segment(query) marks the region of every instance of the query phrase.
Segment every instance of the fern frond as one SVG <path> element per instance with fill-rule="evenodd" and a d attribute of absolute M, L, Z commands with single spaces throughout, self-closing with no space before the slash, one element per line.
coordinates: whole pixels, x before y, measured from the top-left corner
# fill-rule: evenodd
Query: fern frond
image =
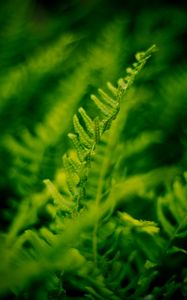
<path fill-rule="evenodd" d="M 112 122 L 116 117 L 119 111 L 119 107 L 120 101 L 126 89 L 130 87 L 134 80 L 136 75 L 137 75 L 151 55 L 151 53 L 155 51 L 156 47 L 154 45 L 145 52 L 143 52 L 137 56 L 137 63 L 134 64 L 130 75 L 118 81 L 118 87 L 117 91 L 116 98 L 113 99 L 100 89 L 99 90 L 102 100 L 100 100 L 96 95 L 91 95 L 91 98 L 101 113 L 101 119 L 96 118 L 94 119 L 95 129 L 94 128 L 95 135 L 95 139 L 88 134 L 92 133 L 92 120 L 86 116 L 86 119 L 89 124 L 85 125 L 86 129 L 83 128 L 79 121 L 78 117 L 75 115 L 73 120 L 74 122 L 74 127 L 75 131 L 79 136 L 72 134 L 67 135 L 72 141 L 74 145 L 78 155 L 79 159 L 84 166 L 85 170 L 84 174 L 84 178 L 82 181 L 81 176 L 79 176 L 82 188 L 81 190 L 84 189 L 84 186 L 87 180 L 85 176 L 88 172 L 88 165 L 90 160 L 93 155 L 93 151 L 96 145 L 99 141 L 101 136 L 104 132 L 110 128 Z M 84 112 L 81 110 L 83 115 Z M 85 146 L 87 150 L 84 149 Z M 85 119 L 85 113 L 84 116 Z"/>
<path fill-rule="evenodd" d="M 56 66 L 64 61 L 67 57 L 67 48 L 74 40 L 72 36 L 68 35 L 59 38 L 54 45 L 49 46 L 45 52 L 41 51 L 41 53 L 36 53 L 34 58 L 32 55 L 30 59 L 24 64 L 19 66 L 12 70 L 1 79 L 1 90 L 0 95 L 1 99 L 0 108 L 1 113 L 4 108 L 12 99 L 12 97 L 16 98 L 18 104 L 20 100 L 20 95 L 28 94 L 26 100 L 30 100 L 29 95 L 33 93 L 33 88 L 35 88 L 35 85 L 30 85 L 30 80 L 36 81 L 36 83 L 44 77 L 53 70 Z"/>
<path fill-rule="evenodd" d="M 157 202 L 157 210 L 158 218 L 161 224 L 164 231 L 168 236 L 169 240 L 173 240 L 173 239 L 177 238 L 177 236 L 181 234 L 181 236 L 187 234 L 187 232 L 185 228 L 187 225 L 187 216 L 186 218 L 187 209 L 186 198 L 187 194 L 186 187 L 183 187 L 180 181 L 176 180 L 173 187 L 173 191 L 169 192 L 165 197 L 160 197 Z"/>

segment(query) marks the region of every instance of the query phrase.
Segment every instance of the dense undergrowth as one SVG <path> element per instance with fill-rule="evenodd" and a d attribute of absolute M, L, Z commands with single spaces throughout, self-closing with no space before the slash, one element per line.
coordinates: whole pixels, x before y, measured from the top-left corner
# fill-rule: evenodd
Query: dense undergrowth
<path fill-rule="evenodd" d="M 1 170 L 0 185 L 1 190 L 0 235 L 0 299 L 78 299 L 109 299 L 113 300 L 128 299 L 187 299 L 187 140 L 187 68 L 185 39 L 187 22 L 185 8 L 165 3 L 154 8 L 143 2 L 140 6 L 135 0 L 123 7 L 123 1 L 111 3 L 104 1 L 55 1 L 52 7 L 50 2 L 11 0 L 0 3 L 0 127 L 1 131 L 0 148 L 1 157 L 0 166 Z M 131 6 L 137 4 L 137 11 Z"/>

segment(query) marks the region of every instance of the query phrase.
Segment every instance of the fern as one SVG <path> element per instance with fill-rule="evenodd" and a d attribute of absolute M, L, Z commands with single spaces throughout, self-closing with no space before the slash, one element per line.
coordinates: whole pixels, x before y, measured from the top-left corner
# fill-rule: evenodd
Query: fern
<path fill-rule="evenodd" d="M 109 297 L 113 299 L 121 299 L 125 297 L 129 297 L 129 293 L 138 299 L 147 293 L 153 281 L 157 279 L 162 259 L 170 253 L 187 253 L 185 249 L 175 246 L 169 247 L 185 224 L 179 225 L 177 231 L 169 222 L 163 211 L 163 198 L 158 199 L 158 216 L 161 226 L 169 236 L 168 245 L 159 234 L 159 227 L 154 222 L 137 220 L 125 212 L 120 212 L 116 215 L 116 210 L 125 197 L 126 200 L 133 195 L 145 195 L 150 189 L 154 189 L 168 176 L 168 184 L 176 174 L 180 174 L 180 170 L 176 168 L 154 170 L 148 174 L 113 183 L 111 187 L 103 189 L 104 178 L 110 167 L 109 157 L 104 158 L 98 182 L 95 187 L 96 193 L 91 194 L 90 201 L 86 203 L 86 190 L 89 186 L 89 174 L 97 148 L 105 148 L 111 152 L 120 134 L 119 127 L 120 118 L 116 120 L 110 134 L 105 134 L 105 139 L 101 142 L 103 134 L 109 129 L 118 111 L 116 110 L 123 95 L 132 83 L 136 74 L 144 65 L 154 48 L 150 48 L 135 65 L 135 72 L 131 72 L 132 78 L 128 78 L 124 87 L 125 80 L 120 80 L 119 85 L 115 90 L 116 100 L 99 90 L 100 94 L 104 99 L 94 101 L 101 113 L 96 119 L 92 119 L 83 108 L 79 109 L 80 116 L 74 115 L 73 122 L 75 132 L 69 135 L 73 142 L 75 149 L 64 156 L 63 160 L 66 173 L 66 180 L 69 193 L 64 196 L 60 194 L 51 181 L 44 180 L 49 194 L 43 195 L 43 203 L 34 202 L 35 197 L 30 201 L 24 202 L 17 217 L 13 223 L 6 238 L 6 250 L 13 246 L 12 251 L 8 250 L 7 258 L 2 267 L 2 272 L 7 276 L 7 284 L 1 284 L 1 290 L 4 291 L 11 286 L 12 291 L 19 293 L 31 278 L 42 277 L 46 269 L 49 274 L 45 280 L 56 282 L 53 286 L 52 290 L 58 289 L 59 282 L 53 270 L 64 270 L 73 289 L 78 289 L 89 299 L 105 299 Z M 41 209 L 45 211 L 45 215 L 49 217 L 47 226 L 39 228 L 38 232 L 33 228 L 26 231 L 26 227 L 35 225 L 41 217 L 38 213 Z M 184 214 L 184 193 L 181 189 L 181 185 L 175 183 L 175 192 L 180 198 L 179 212 Z M 151 294 L 154 298 L 160 295 L 167 286 L 172 278 L 167 278 L 165 285 L 159 290 L 152 289 Z M 12 263 L 18 267 L 16 271 L 23 275 L 17 279 L 14 271 L 6 275 L 5 270 L 10 268 Z M 174 217 L 181 221 L 181 216 L 175 215 L 176 207 L 172 201 L 170 209 Z M 121 107 L 127 112 L 133 106 L 130 102 L 126 105 Z M 85 284 L 78 287 L 76 280 L 81 281 Z M 31 204 L 33 208 L 30 212 L 29 223 L 27 220 Z M 106 192 L 108 196 L 105 201 L 101 201 Z M 128 241 L 126 245 L 120 243 L 121 239 Z M 93 258 L 90 252 L 90 246 L 93 250 Z M 86 210 L 79 210 L 86 205 Z M 87 275 L 91 272 L 92 279 Z M 136 285 L 141 287 L 136 291 Z M 27 270 L 23 267 L 27 263 Z M 67 189 L 62 186 L 63 192 Z M 103 270 L 98 267 L 102 264 Z M 84 125 L 80 120 L 81 115 Z M 122 286 L 125 280 L 126 286 Z M 106 141 L 110 136 L 109 143 Z M 182 237 L 186 236 L 184 231 Z M 23 230 L 24 234 L 19 235 Z M 176 231 L 176 236 L 172 234 Z M 106 240 L 102 239 L 106 235 Z M 42 257 L 38 254 L 42 252 Z M 61 278 L 62 282 L 66 279 Z"/>
<path fill-rule="evenodd" d="M 116 88 L 115 97 L 112 98 L 106 93 L 99 88 L 99 93 L 102 100 L 93 95 L 91 97 L 100 112 L 100 117 L 98 120 L 97 116 L 93 121 L 86 113 L 81 107 L 80 111 L 80 115 L 84 111 L 83 119 L 85 124 L 85 129 L 81 124 L 78 116 L 74 114 L 73 122 L 75 134 L 69 134 L 69 137 L 72 141 L 76 150 L 77 154 L 77 161 L 72 158 L 65 157 L 66 170 L 70 164 L 71 166 L 70 160 L 75 162 L 74 163 L 76 166 L 77 162 L 80 166 L 80 170 L 78 174 L 79 179 L 77 183 L 72 180 L 68 169 L 67 171 L 70 191 L 76 202 L 78 207 L 82 204 L 82 198 L 86 196 L 84 192 L 85 188 L 85 184 L 87 180 L 90 163 L 93 157 L 95 151 L 96 145 L 99 141 L 103 133 L 110 128 L 112 122 L 116 117 L 119 110 L 120 102 L 123 95 L 133 82 L 135 77 L 144 65 L 151 54 L 155 49 L 155 46 L 153 46 L 144 53 L 141 53 L 136 56 L 137 62 L 133 64 L 133 68 L 128 69 L 128 73 L 131 75 L 127 75 L 124 79 L 120 79 L 118 83 L 118 88 Z M 114 87 L 111 88 L 111 83 L 107 86 L 114 92 Z M 78 187 L 78 191 L 74 191 L 73 185 L 74 186 Z"/>
<path fill-rule="evenodd" d="M 116 105 L 114 106 L 115 100 L 112 100 L 113 109 L 106 119 L 106 114 L 103 114 L 103 118 L 92 121 L 83 109 L 80 109 L 84 117 L 84 121 L 86 124 L 86 128 L 90 128 L 90 124 L 94 135 L 89 135 L 81 125 L 78 117 L 74 116 L 74 128 L 76 133 L 70 136 L 73 140 L 76 147 L 77 155 L 77 160 L 64 156 L 64 164 L 67 174 L 67 182 L 70 192 L 76 199 L 75 205 L 79 211 L 79 204 L 85 188 L 84 185 L 87 179 L 87 173 L 90 166 L 90 162 L 92 154 L 98 141 L 96 138 L 99 129 L 99 138 L 110 126 L 111 121 L 116 117 L 116 107 L 119 106 L 119 101 L 126 90 L 129 87 L 138 71 L 142 68 L 145 63 L 154 49 L 154 47 L 148 50 L 141 58 L 135 66 L 134 72 L 131 74 L 132 78 L 128 78 L 125 88 L 122 84 L 124 81 L 120 81 L 116 96 Z M 23 254 L 26 255 L 26 260 L 36 257 L 38 251 L 42 251 L 43 254 L 45 250 L 41 248 L 43 244 L 52 242 L 53 247 L 58 249 L 61 245 L 55 246 L 53 234 L 42 229 L 42 237 L 45 241 L 40 243 L 40 237 L 38 237 L 34 231 L 25 231 L 25 233 L 18 238 L 19 247 L 15 246 L 17 250 L 13 255 L 17 256 L 21 249 L 27 241 L 30 245 L 29 252 L 23 250 Z M 47 204 L 46 209 L 52 217 L 52 219 L 57 215 L 57 219 L 62 216 L 61 212 L 74 214 L 71 208 L 71 202 L 63 199 L 50 181 L 46 180 L 45 182 L 54 200 L 52 205 L 48 204 L 47 198 L 43 202 Z M 22 230 L 22 225 L 26 226 L 25 218 L 25 214 L 30 205 L 25 202 L 19 214 L 12 227 L 7 238 L 8 245 L 11 245 L 19 231 Z M 77 223 L 77 230 L 68 237 L 64 231 L 63 235 L 66 236 L 66 243 L 68 243 L 68 238 L 70 243 L 74 243 L 74 239 L 80 230 L 84 230 L 84 226 L 91 222 L 91 225 L 98 213 L 98 201 L 96 198 L 96 205 L 94 209 L 92 209 L 86 218 L 85 223 L 78 225 Z M 36 212 L 32 211 L 33 218 L 35 219 L 37 215 L 37 208 Z M 55 259 L 58 265 L 58 254 Z M 107 99 L 107 105 L 112 102 Z M 64 228 L 67 226 L 64 218 Z M 106 96 L 104 93 L 104 99 L 106 103 Z M 89 288 L 88 292 L 93 290 Z M 103 212 L 107 210 L 104 208 Z M 68 227 L 68 234 L 70 233 Z M 106 109 L 108 109 L 105 103 Z M 100 100 L 98 100 L 101 104 Z M 30 221 L 32 223 L 31 218 Z"/>
<path fill-rule="evenodd" d="M 155 11 L 140 3 L 138 16 L 130 13 L 130 6 L 126 2 L 124 11 L 121 4 L 107 3 L 107 11 L 103 0 L 89 2 L 75 1 L 65 1 L 61 4 L 54 3 L 53 10 L 45 1 L 25 1 L 23 5 L 20 0 L 0 2 L 0 22 L 1 26 L 0 53 L 1 72 L 0 76 L 1 154 L 1 172 L 0 185 L 1 189 L 0 280 L 0 297 L 4 300 L 10 297 L 14 299 L 95 299 L 111 300 L 130 299 L 187 299 L 186 238 L 187 234 L 186 213 L 186 85 L 186 66 L 184 41 L 186 20 L 184 11 L 178 7 L 173 8 L 168 4 Z M 125 78 L 123 70 L 133 52 L 153 42 L 159 44 L 160 51 L 138 78 L 136 84 L 132 84 L 151 55 L 156 50 L 155 46 L 136 55 L 136 62 L 126 69 Z M 117 86 L 113 85 L 120 76 Z M 105 86 L 107 77 L 110 82 Z M 101 87 L 95 92 L 97 86 Z"/>
<path fill-rule="evenodd" d="M 15 183 L 13 187 L 14 191 L 17 190 L 17 195 L 26 196 L 33 188 L 38 190 L 38 176 L 43 179 L 49 171 L 45 169 L 45 166 L 51 158 L 51 163 L 57 164 L 53 157 L 51 157 L 50 151 L 56 151 L 55 148 L 67 131 L 76 108 L 80 100 L 84 97 L 86 93 L 94 72 L 99 72 L 103 65 L 102 56 L 105 52 L 106 65 L 114 60 L 116 71 L 113 66 L 113 75 L 118 72 L 117 58 L 119 54 L 117 48 L 115 52 L 113 50 L 111 58 L 111 49 L 108 48 L 108 44 L 115 39 L 119 40 L 123 25 L 116 21 L 104 29 L 101 36 L 90 52 L 87 56 L 87 60 L 83 61 L 82 57 L 76 58 L 80 61 L 81 67 L 74 70 L 72 74 L 59 82 L 55 88 L 46 95 L 42 96 L 43 102 L 51 104 L 50 111 L 46 113 L 43 120 L 37 123 L 36 127 L 31 129 L 25 128 L 17 135 L 5 135 L 2 144 L 6 151 L 10 152 L 12 161 L 11 180 Z M 11 74 L 20 72 L 20 78 L 16 81 L 9 80 L 9 74 L 6 80 L 2 78 L 2 90 L 6 91 L 6 82 L 17 84 L 22 84 L 22 93 L 27 89 L 27 98 L 24 103 L 26 107 L 26 101 L 31 101 L 30 96 L 33 91 L 32 89 L 28 95 L 28 87 L 29 79 L 25 80 L 25 74 L 29 77 L 35 74 L 35 82 L 44 81 L 48 74 L 55 68 L 56 64 L 60 64 L 65 67 L 70 56 L 77 51 L 76 42 L 80 41 L 70 36 L 64 36 L 46 50 L 45 57 L 43 53 L 37 53 L 35 58 L 30 58 L 27 63 L 24 63 L 22 67 L 18 66 Z M 7 101 L 11 101 L 11 94 L 7 97 Z M 10 93 L 14 91 L 13 85 L 9 90 Z M 19 92 L 15 97 L 20 101 Z M 48 67 L 48 71 L 44 69 L 46 64 Z M 102 70 L 100 81 L 104 75 Z M 33 85 L 33 89 L 38 89 L 37 86 Z M 41 72 L 41 79 L 38 73 Z M 111 25 L 113 30 L 111 35 Z M 60 55 L 54 51 L 59 51 Z M 72 48 L 67 49 L 68 45 Z M 17 182 L 19 176 L 19 185 Z M 105 39 L 108 41 L 104 44 Z M 55 62 L 54 57 L 58 60 Z M 107 73 L 107 65 L 105 70 Z M 66 68 L 63 72 L 67 72 Z M 20 174 L 22 174 L 22 181 L 20 175 Z M 26 81 L 24 86 L 23 81 Z"/>

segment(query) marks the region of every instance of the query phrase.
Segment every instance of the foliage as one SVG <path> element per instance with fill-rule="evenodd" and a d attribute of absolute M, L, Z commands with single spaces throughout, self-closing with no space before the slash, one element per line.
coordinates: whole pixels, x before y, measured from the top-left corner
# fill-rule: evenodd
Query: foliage
<path fill-rule="evenodd" d="M 107 16 L 98 15 L 96 25 L 93 16 L 106 7 L 105 1 L 72 1 L 56 4 L 57 8 L 43 7 L 41 2 L 15 0 L 0 4 L 1 41 L 0 54 L 1 67 L 0 80 L 1 174 L 0 185 L 1 189 L 0 280 L 0 298 L 5 299 L 102 299 L 187 299 L 187 244 L 187 199 L 186 84 L 187 72 L 183 39 L 187 22 L 183 9 L 170 6 L 160 7 L 160 14 L 143 4 L 139 14 L 132 18 L 130 3 L 123 11 L 121 1 L 109 5 Z M 131 63 L 131 55 L 138 49 L 144 49 L 152 43 L 158 45 L 158 53 L 155 45 L 135 55 L 135 62 Z M 124 75 L 124 67 L 130 65 Z M 20 6 L 16 16 L 13 12 Z M 88 25 L 88 31 L 84 25 L 85 21 Z"/>

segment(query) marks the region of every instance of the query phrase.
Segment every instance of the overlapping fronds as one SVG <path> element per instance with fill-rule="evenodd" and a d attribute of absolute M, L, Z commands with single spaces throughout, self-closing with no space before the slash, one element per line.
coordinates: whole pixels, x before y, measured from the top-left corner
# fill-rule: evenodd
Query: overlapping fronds
<path fill-rule="evenodd" d="M 92 98 L 101 113 L 98 118 L 92 119 L 83 108 L 79 108 L 79 112 L 85 125 L 82 125 L 78 116 L 74 114 L 73 122 L 75 133 L 69 134 L 69 136 L 73 141 L 76 152 L 75 157 L 64 156 L 64 165 L 66 172 L 67 184 L 73 201 L 64 200 L 55 187 L 49 180 L 45 180 L 45 183 L 53 200 L 49 202 L 49 196 L 44 196 L 42 204 L 33 201 L 25 201 L 20 208 L 18 215 L 14 222 L 6 239 L 6 247 L 13 247 L 14 251 L 8 249 L 7 262 L 3 265 L 2 270 L 18 260 L 19 271 L 22 272 L 23 264 L 27 263 L 33 265 L 33 259 L 40 263 L 40 258 L 36 256 L 38 252 L 46 253 L 46 255 L 53 255 L 55 247 L 57 251 L 55 259 L 55 265 L 59 265 L 58 250 L 61 246 L 61 233 L 63 236 L 62 241 L 67 243 L 68 248 L 77 246 L 77 234 L 83 232 L 89 224 L 93 227 L 95 218 L 98 217 L 99 203 L 96 198 L 95 204 L 90 204 L 94 207 L 88 209 L 89 214 L 84 216 L 84 222 L 80 221 L 81 213 L 76 222 L 77 229 L 71 232 L 74 221 L 72 217 L 75 213 L 85 203 L 85 184 L 87 180 L 89 170 L 93 154 L 96 150 L 96 146 L 104 132 L 109 129 L 119 110 L 120 101 L 123 95 L 132 83 L 135 77 L 144 65 L 155 49 L 155 45 L 143 53 L 137 55 L 137 62 L 133 64 L 133 68 L 128 70 L 128 74 L 125 78 L 120 80 L 117 89 L 108 83 L 109 90 L 115 93 L 112 98 L 100 89 L 99 92 L 102 100 L 93 95 Z M 48 222 L 53 224 L 50 230 L 41 227 L 39 234 L 34 230 L 25 230 L 28 227 L 34 226 L 40 221 L 39 209 L 43 207 L 51 218 Z M 101 286 L 101 292 L 105 298 L 107 294 L 113 295 L 113 292 L 104 287 L 104 282 Z M 92 294 L 98 293 L 93 289 L 94 282 L 92 282 L 90 287 L 85 289 Z M 104 215 L 110 207 L 110 201 L 102 210 Z M 54 233 L 59 233 L 59 238 L 56 240 Z M 63 255 L 67 255 L 67 251 L 65 246 Z M 26 219 L 30 210 L 29 223 Z M 15 283 L 15 289 L 19 288 L 19 284 Z M 19 236 L 16 236 L 24 230 L 24 233 Z M 97 266 L 95 265 L 95 271 L 97 275 Z M 62 227 L 58 227 L 60 221 Z M 70 218 L 66 218 L 67 213 Z M 6 289 L 6 284 L 2 289 Z M 47 244 L 49 244 L 50 250 L 48 248 Z M 64 213 L 64 218 L 61 217 Z M 66 232 L 66 227 L 69 230 Z M 73 209 L 73 202 L 75 206 Z M 15 275 L 12 273 L 14 279 Z"/>
<path fill-rule="evenodd" d="M 168 4 L 155 10 L 141 9 L 142 4 L 138 3 L 138 14 L 134 14 L 134 3 L 119 1 L 119 6 L 109 1 L 53 1 L 54 8 L 50 1 L 8 0 L 0 4 L 0 67 L 0 124 L 1 132 L 0 149 L 1 157 L 0 166 L 1 170 L 0 185 L 1 190 L 0 251 L 0 299 L 80 300 L 84 299 L 99 300 L 160 300 L 187 299 L 187 217 L 186 134 L 186 74 L 185 43 L 187 18 L 183 10 Z M 155 50 L 155 46 L 137 54 L 135 63 L 126 70 L 126 75 L 115 83 L 124 73 L 124 69 L 133 52 L 153 43 L 158 44 L 159 51 L 144 70 L 145 64 Z M 123 9 L 123 4 L 133 10 Z"/>

